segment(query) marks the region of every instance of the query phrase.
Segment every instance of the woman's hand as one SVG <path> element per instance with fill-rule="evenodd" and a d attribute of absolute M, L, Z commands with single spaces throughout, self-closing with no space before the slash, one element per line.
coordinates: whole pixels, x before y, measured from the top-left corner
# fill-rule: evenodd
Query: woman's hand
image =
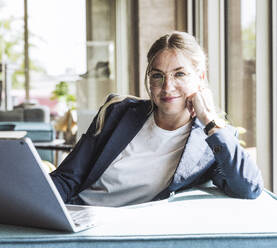
<path fill-rule="evenodd" d="M 207 124 L 213 120 L 218 118 L 216 113 L 212 96 L 212 93 L 210 89 L 201 87 L 199 90 L 187 98 L 187 106 L 189 111 L 191 115 L 191 117 L 195 117 L 195 116 L 199 119 L 202 124 L 206 126 Z"/>

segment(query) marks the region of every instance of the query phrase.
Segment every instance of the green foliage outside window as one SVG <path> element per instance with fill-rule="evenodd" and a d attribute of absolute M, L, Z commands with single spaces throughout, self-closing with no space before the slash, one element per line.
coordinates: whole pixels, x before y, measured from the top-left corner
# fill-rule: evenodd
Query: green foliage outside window
<path fill-rule="evenodd" d="M 62 81 L 56 85 L 55 89 L 52 93 L 51 100 L 57 99 L 57 100 L 61 101 L 65 101 L 68 107 L 72 110 L 76 108 L 76 96 L 70 93 L 70 91 L 68 83 L 64 81 Z"/>
<path fill-rule="evenodd" d="M 12 70 L 11 80 L 12 82 L 12 87 L 15 89 L 19 89 L 24 88 L 25 77 L 24 70 L 25 66 L 24 59 L 24 47 L 23 24 L 20 30 L 14 28 L 14 24 L 19 21 L 23 23 L 23 19 L 17 19 L 12 17 L 5 19 L 0 19 L 0 63 L 4 61 L 7 64 L 8 68 Z M 37 61 L 30 59 L 29 62 L 29 71 L 44 72 L 46 71 L 41 67 Z M 29 47 L 36 47 L 32 44 L 29 44 Z M 29 35 L 34 36 L 34 33 Z"/>

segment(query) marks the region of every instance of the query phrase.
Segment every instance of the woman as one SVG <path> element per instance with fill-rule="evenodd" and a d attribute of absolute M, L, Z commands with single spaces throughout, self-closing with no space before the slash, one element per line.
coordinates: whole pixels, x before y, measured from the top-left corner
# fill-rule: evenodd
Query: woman
<path fill-rule="evenodd" d="M 93 205 L 110 206 L 120 206 L 140 203 L 168 197 L 171 192 L 201 184 L 210 180 L 229 196 L 243 198 L 257 198 L 263 189 L 263 183 L 260 171 L 236 139 L 237 133 L 231 126 L 225 126 L 224 122 L 220 121 L 215 112 L 210 92 L 206 84 L 205 54 L 192 36 L 186 33 L 174 32 L 161 37 L 153 44 L 147 55 L 148 63 L 145 79 L 146 88 L 151 100 L 144 100 L 134 97 L 110 96 L 74 149 L 51 176 L 65 202 Z"/>

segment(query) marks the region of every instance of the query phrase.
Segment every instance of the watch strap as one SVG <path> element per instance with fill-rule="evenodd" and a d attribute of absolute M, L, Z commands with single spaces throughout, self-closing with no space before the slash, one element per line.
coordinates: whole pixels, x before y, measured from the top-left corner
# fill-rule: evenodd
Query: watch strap
<path fill-rule="evenodd" d="M 209 132 L 209 131 L 215 127 L 217 126 L 215 120 L 210 121 L 206 126 L 205 125 L 204 131 L 207 136 Z"/>

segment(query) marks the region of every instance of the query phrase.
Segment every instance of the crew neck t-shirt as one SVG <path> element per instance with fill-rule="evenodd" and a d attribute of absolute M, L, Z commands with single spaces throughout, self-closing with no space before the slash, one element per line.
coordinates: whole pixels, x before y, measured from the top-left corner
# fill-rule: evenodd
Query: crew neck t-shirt
<path fill-rule="evenodd" d="M 88 205 L 103 206 L 111 206 L 115 207 L 127 205 L 137 204 L 150 201 L 159 193 L 169 185 L 171 181 L 178 164 L 191 129 L 191 121 L 176 130 L 171 131 L 163 129 L 156 125 L 153 114 L 151 114 L 145 123 L 142 128 L 126 147 L 114 160 L 111 164 L 96 182 L 88 188 L 79 193 L 79 197 Z"/>

